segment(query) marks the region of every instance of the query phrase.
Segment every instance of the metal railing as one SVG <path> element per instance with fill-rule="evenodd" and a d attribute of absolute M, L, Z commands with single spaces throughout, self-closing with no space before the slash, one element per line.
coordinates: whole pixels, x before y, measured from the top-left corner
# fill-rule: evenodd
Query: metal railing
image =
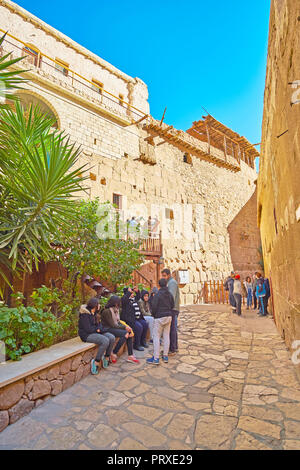
<path fill-rule="evenodd" d="M 148 114 L 110 92 L 68 67 L 62 71 L 62 63 L 59 61 L 38 50 L 34 50 L 31 45 L 8 33 L 0 28 L 0 33 L 6 34 L 0 53 L 11 53 L 13 58 L 23 56 L 26 64 L 33 66 L 35 71 L 42 71 L 46 74 L 50 75 L 64 83 L 67 88 L 75 90 L 81 94 L 85 93 L 105 107 L 110 108 L 119 114 L 129 117 L 133 114 L 135 119 L 143 117 L 148 117 Z"/>

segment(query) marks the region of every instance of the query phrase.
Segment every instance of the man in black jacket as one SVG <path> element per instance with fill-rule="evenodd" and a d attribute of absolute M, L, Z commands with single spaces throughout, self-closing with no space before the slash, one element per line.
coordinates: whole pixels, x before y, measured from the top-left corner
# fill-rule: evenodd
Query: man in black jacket
<path fill-rule="evenodd" d="M 147 364 L 159 365 L 160 338 L 163 334 L 163 360 L 166 364 L 168 361 L 168 354 L 170 342 L 170 329 L 172 318 L 172 311 L 174 308 L 174 299 L 171 293 L 169 292 L 166 279 L 160 279 L 159 281 L 160 291 L 153 297 L 152 306 L 152 314 L 154 318 L 153 336 L 154 352 L 152 358 L 147 359 Z"/>

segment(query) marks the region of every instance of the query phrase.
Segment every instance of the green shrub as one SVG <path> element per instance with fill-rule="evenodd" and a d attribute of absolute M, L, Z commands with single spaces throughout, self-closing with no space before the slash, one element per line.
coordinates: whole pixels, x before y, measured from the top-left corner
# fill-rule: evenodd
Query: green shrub
<path fill-rule="evenodd" d="M 7 358 L 14 360 L 20 360 L 22 355 L 57 343 L 71 338 L 77 336 L 78 314 L 79 301 L 76 296 L 71 302 L 65 292 L 58 289 L 51 289 L 44 286 L 35 290 L 30 297 L 30 305 L 26 307 L 23 304 L 23 295 L 20 293 L 14 295 L 16 307 L 10 308 L 4 305 L 0 307 L 0 339 L 6 344 L 6 352 Z"/>
<path fill-rule="evenodd" d="M 22 303 L 22 295 L 18 295 L 18 299 L 16 307 L 10 308 L 6 306 L 0 307 L 0 338 L 5 344 L 7 357 L 13 360 L 20 360 L 22 355 L 52 344 L 55 337 L 60 334 L 62 327 L 53 314 L 44 311 L 43 309 L 30 306 L 26 308 Z"/>

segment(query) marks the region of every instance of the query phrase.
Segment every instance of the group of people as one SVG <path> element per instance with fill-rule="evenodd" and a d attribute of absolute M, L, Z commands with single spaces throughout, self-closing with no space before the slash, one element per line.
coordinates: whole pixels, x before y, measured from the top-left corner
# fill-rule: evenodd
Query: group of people
<path fill-rule="evenodd" d="M 148 237 L 153 238 L 157 238 L 159 235 L 158 227 L 160 223 L 156 215 L 153 219 L 150 215 L 146 221 L 143 216 L 138 217 L 132 216 L 132 218 L 126 220 L 127 227 L 127 231 L 128 235 L 135 236 L 139 235 L 140 236 Z"/>
<path fill-rule="evenodd" d="M 264 317 L 268 315 L 268 303 L 270 296 L 270 287 L 269 280 L 263 277 L 261 273 L 257 271 L 252 277 L 248 276 L 242 283 L 239 273 L 231 272 L 231 275 L 226 280 L 224 284 L 225 290 L 229 291 L 229 301 L 232 308 L 232 312 L 240 316 L 242 315 L 241 309 L 243 296 L 247 298 L 247 310 L 253 307 L 254 311 L 258 309 L 258 314 L 260 317 Z"/>
<path fill-rule="evenodd" d="M 98 374 L 99 366 L 102 360 L 102 366 L 106 368 L 112 363 L 116 363 L 119 350 L 126 341 L 128 354 L 127 362 L 139 364 L 139 360 L 135 356 L 133 350 L 142 351 L 149 346 L 146 341 L 149 329 L 150 341 L 153 345 L 154 354 L 145 361 L 149 364 L 159 365 L 160 359 L 160 349 L 161 337 L 163 337 L 163 343 L 162 360 L 168 364 L 168 356 L 176 354 L 178 349 L 177 321 L 179 313 L 179 289 L 176 280 L 172 277 L 169 269 L 163 269 L 162 277 L 159 281 L 159 288 L 153 288 L 150 294 L 147 290 L 139 291 L 138 287 L 130 288 L 124 288 L 122 298 L 115 295 L 111 296 L 103 309 L 100 308 L 99 298 L 95 297 L 91 298 L 87 304 L 80 307 L 78 333 L 82 341 L 99 345 L 95 359 L 91 359 L 91 374 Z M 118 343 L 114 342 L 118 337 Z"/>

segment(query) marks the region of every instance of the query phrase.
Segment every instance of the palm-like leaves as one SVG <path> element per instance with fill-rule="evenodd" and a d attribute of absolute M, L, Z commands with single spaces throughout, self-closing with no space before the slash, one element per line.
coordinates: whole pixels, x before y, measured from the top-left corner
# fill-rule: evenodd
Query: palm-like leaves
<path fill-rule="evenodd" d="M 12 100 L 18 99 L 13 92 L 14 89 L 20 88 L 20 85 L 26 81 L 20 74 L 26 70 L 18 71 L 7 70 L 8 68 L 17 63 L 23 59 L 23 57 L 12 59 L 10 59 L 11 53 L 8 53 L 1 57 L 0 58 L 0 107 L 5 106 L 5 100 L 7 97 Z M 6 34 L 0 38 L 0 49 L 4 41 Z"/>
<path fill-rule="evenodd" d="M 14 109 L 0 104 L 0 276 L 7 282 L 7 270 L 12 273 L 18 270 L 31 271 L 33 262 L 37 267 L 41 258 L 45 261 L 53 257 L 52 242 L 59 231 L 67 233 L 76 216 L 76 203 L 74 199 L 77 192 L 82 190 L 82 174 L 86 166 L 76 167 L 79 154 L 79 149 L 70 144 L 65 135 L 53 130 L 54 121 L 51 117 L 43 115 L 36 106 L 25 110 L 15 97 Z M 0 59 L 0 79 L 5 85 L 0 96 L 7 96 L 7 91 L 11 91 L 24 81 L 19 72 L 12 72 L 7 69 L 21 59 L 6 60 L 9 54 Z M 10 99 L 15 95 L 9 93 Z"/>
<path fill-rule="evenodd" d="M 51 251 L 51 241 L 58 230 L 68 230 L 68 226 L 74 218 L 74 210 L 75 206 L 74 197 L 78 191 L 82 191 L 82 178 L 78 175 L 83 172 L 83 167 L 74 169 L 79 155 L 79 149 L 75 149 L 64 136 L 51 130 L 52 120 L 46 118 L 44 122 L 38 108 L 30 108 L 25 119 L 26 112 L 18 102 L 16 108 L 16 113 L 10 110 L 2 110 L 0 124 L 0 249 L 4 250 L 14 269 L 20 264 L 24 268 L 31 270 L 32 260 L 37 264 L 40 258 L 45 260 L 49 259 Z"/>

